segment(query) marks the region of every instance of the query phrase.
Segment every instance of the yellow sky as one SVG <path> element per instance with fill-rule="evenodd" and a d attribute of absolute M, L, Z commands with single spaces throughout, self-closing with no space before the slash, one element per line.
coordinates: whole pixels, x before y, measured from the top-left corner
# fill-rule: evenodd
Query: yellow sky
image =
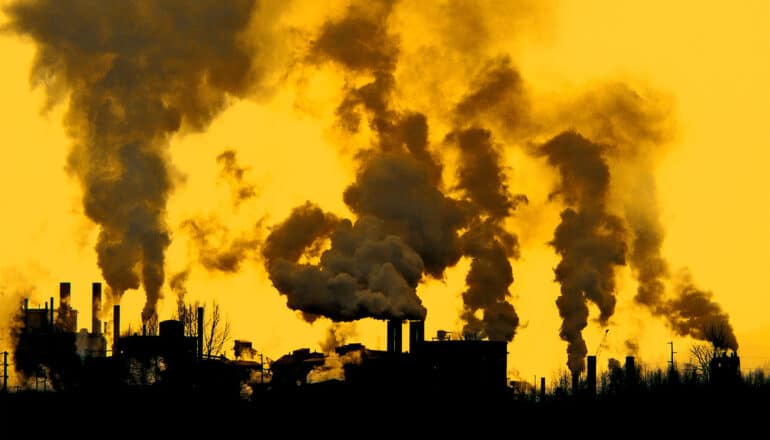
<path fill-rule="evenodd" d="M 666 236 L 664 252 L 674 268 L 688 267 L 699 286 L 711 291 L 730 317 L 741 345 L 742 367 L 770 367 L 770 290 L 766 275 L 770 254 L 770 129 L 767 118 L 770 101 L 770 1 L 739 2 L 593 1 L 560 1 L 532 23 L 521 24 L 515 38 L 495 40 L 488 50 L 509 52 L 531 88 L 546 93 L 582 87 L 595 81 L 622 80 L 651 87 L 671 97 L 677 132 L 655 170 Z M 219 116 L 204 133 L 176 136 L 170 145 L 173 164 L 184 177 L 169 201 L 168 223 L 174 233 L 167 260 L 167 274 L 182 270 L 189 261 L 189 242 L 176 228 L 186 217 L 217 214 L 238 231 L 248 228 L 264 215 L 268 225 L 283 220 L 292 208 L 308 200 L 341 215 L 349 214 L 340 194 L 353 178 L 355 167 L 350 153 L 363 140 L 342 138 L 333 128 L 333 114 L 342 81 L 337 72 L 321 69 L 265 98 L 238 101 Z M 0 35 L 4 66 L 0 73 L 0 114 L 3 155 L 0 164 L 0 206 L 4 207 L 0 232 L 0 319 L 6 321 L 15 289 L 29 288 L 37 304 L 58 293 L 58 281 L 72 281 L 74 307 L 80 310 L 80 327 L 90 323 L 89 283 L 101 280 L 93 247 L 98 229 L 83 216 L 78 184 L 63 170 L 69 146 L 62 123 L 63 104 L 43 115 L 44 90 L 30 88 L 29 76 L 34 44 L 11 35 Z M 513 168 L 512 187 L 531 196 L 526 231 L 517 231 L 523 243 L 522 258 L 514 263 L 513 303 L 524 325 L 509 346 L 509 372 L 529 380 L 535 375 L 548 377 L 566 364 L 565 343 L 557 337 L 560 322 L 554 301 L 560 292 L 551 271 L 559 261 L 547 243 L 558 220 L 558 207 L 547 204 L 548 182 L 536 163 L 511 146 L 506 160 Z M 329 321 L 307 324 L 285 306 L 285 299 L 272 288 L 259 262 L 249 262 L 239 274 L 212 274 L 193 266 L 188 287 L 192 298 L 220 301 L 232 324 L 234 338 L 253 340 L 255 347 L 274 358 L 299 347 L 318 348 Z M 602 356 L 625 356 L 624 340 L 631 338 L 640 342 L 639 357 L 652 366 L 664 366 L 672 340 L 681 362 L 693 341 L 678 337 L 631 302 L 637 286 L 626 269 L 618 276 L 618 306 Z M 460 297 L 468 264 L 464 261 L 439 281 L 428 281 L 417 290 L 428 309 L 426 335 L 433 335 L 437 329 L 459 330 Z M 251 167 L 246 178 L 258 185 L 257 197 L 233 211 L 227 185 L 219 180 L 215 157 L 226 148 L 236 149 L 240 164 Z M 385 323 L 366 320 L 357 324 L 358 340 L 373 348 L 384 348 Z M 144 294 L 130 291 L 123 298 L 124 324 L 138 326 Z M 400 78 L 411 78 L 409 48 L 420 42 L 413 30 L 405 31 Z M 584 333 L 591 354 L 604 331 L 592 322 Z M 161 320 L 173 312 L 173 296 L 164 288 L 167 300 L 160 305 Z M 431 105 L 428 91 L 413 99 L 417 107 Z M 439 141 L 444 133 L 438 121 L 430 136 Z M 505 17 L 499 17 L 494 28 L 507 30 Z M 402 26 L 413 18 L 406 12 L 398 17 Z M 0 350 L 8 344 L 6 335 L 1 335 Z"/>

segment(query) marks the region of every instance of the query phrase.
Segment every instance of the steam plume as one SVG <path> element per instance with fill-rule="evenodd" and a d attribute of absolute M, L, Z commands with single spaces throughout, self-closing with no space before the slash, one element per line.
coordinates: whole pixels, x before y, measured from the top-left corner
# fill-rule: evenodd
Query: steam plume
<path fill-rule="evenodd" d="M 334 352 L 336 348 L 346 344 L 350 338 L 356 337 L 357 333 L 356 328 L 354 323 L 332 323 L 327 330 L 324 340 L 320 341 L 319 344 L 324 353 L 330 353 Z"/>
<path fill-rule="evenodd" d="M 38 49 L 32 73 L 33 83 L 46 85 L 49 107 L 69 97 L 69 105 L 65 119 L 73 144 L 69 159 L 69 169 L 80 181 L 84 190 L 83 202 L 86 214 L 101 227 L 96 249 L 102 274 L 118 299 L 127 289 L 137 289 L 142 282 L 147 298 L 141 317 L 146 321 L 153 316 L 164 279 L 164 253 L 170 241 L 165 219 L 166 204 L 172 185 L 166 148 L 170 137 L 182 127 L 201 131 L 226 106 L 228 95 L 243 95 L 253 80 L 252 54 L 241 46 L 239 36 L 246 28 L 255 6 L 254 0 L 219 1 L 205 0 L 192 3 L 176 0 L 162 2 L 144 1 L 114 3 L 73 0 L 40 0 L 14 3 L 5 10 L 10 19 L 9 28 L 34 40 Z"/>

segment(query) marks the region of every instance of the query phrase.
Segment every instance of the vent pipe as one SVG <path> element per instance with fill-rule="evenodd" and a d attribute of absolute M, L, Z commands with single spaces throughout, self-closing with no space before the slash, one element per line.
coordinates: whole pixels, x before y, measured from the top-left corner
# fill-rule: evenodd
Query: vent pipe
<path fill-rule="evenodd" d="M 50 318 L 49 323 L 51 331 L 55 330 L 54 329 L 54 322 L 55 324 L 54 317 L 54 297 L 50 297 Z"/>

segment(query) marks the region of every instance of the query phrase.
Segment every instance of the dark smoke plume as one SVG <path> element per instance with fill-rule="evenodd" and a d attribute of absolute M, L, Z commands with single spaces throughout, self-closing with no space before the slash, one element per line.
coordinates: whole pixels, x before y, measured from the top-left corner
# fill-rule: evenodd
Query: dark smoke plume
<path fill-rule="evenodd" d="M 506 299 L 510 296 L 509 289 L 514 280 L 509 258 L 519 258 L 518 238 L 504 229 L 503 224 L 520 203 L 527 203 L 525 195 L 513 195 L 508 187 L 506 170 L 502 163 L 501 147 L 495 143 L 491 131 L 481 126 L 488 119 L 505 119 L 508 127 L 517 126 L 527 114 L 521 78 L 507 57 L 499 57 L 488 62 L 474 81 L 470 90 L 457 105 L 455 111 L 455 124 L 457 128 L 447 136 L 447 140 L 455 145 L 460 153 L 457 175 L 457 188 L 472 205 L 476 218 L 462 237 L 463 254 L 471 258 L 471 266 L 466 278 L 467 289 L 463 293 L 464 309 L 461 317 L 466 322 L 464 333 L 499 340 L 511 341 L 515 335 L 519 320 L 514 308 Z M 476 316 L 479 309 L 484 313 L 481 319 Z"/>
<path fill-rule="evenodd" d="M 665 234 L 658 203 L 654 174 L 654 158 L 672 136 L 673 128 L 671 105 L 665 98 L 655 94 L 642 95 L 623 83 L 609 83 L 581 96 L 573 103 L 566 107 L 575 123 L 590 134 L 591 138 L 612 146 L 604 151 L 609 157 L 614 183 L 625 196 L 624 218 L 632 236 L 628 261 L 638 282 L 638 288 L 635 301 L 649 309 L 654 315 L 662 317 L 675 332 L 712 343 L 716 348 L 737 349 L 738 344 L 727 315 L 713 299 L 712 294 L 695 287 L 688 274 L 675 283 L 672 295 L 666 295 L 666 284 L 670 276 L 669 264 L 662 251 Z"/>
<path fill-rule="evenodd" d="M 219 154 L 216 158 L 221 167 L 220 174 L 220 178 L 224 179 L 230 184 L 232 195 L 233 203 L 235 207 L 239 206 L 242 202 L 256 196 L 256 189 L 254 185 L 244 180 L 244 176 L 248 169 L 244 167 L 239 166 L 237 159 L 237 153 L 233 150 L 226 150 Z"/>
<path fill-rule="evenodd" d="M 713 294 L 696 287 L 688 276 L 684 276 L 677 284 L 675 288 L 676 292 L 675 296 L 666 303 L 666 316 L 670 325 L 678 334 L 709 342 L 716 348 L 738 350 L 738 343 L 728 316 L 712 298 Z"/>
<path fill-rule="evenodd" d="M 358 280 L 357 294 L 348 307 L 361 303 L 378 279 L 349 267 L 350 263 L 340 257 L 354 254 L 384 239 L 410 262 L 396 264 L 385 294 L 389 298 L 398 298 L 401 309 L 377 310 L 370 303 L 358 315 L 336 310 L 303 307 L 303 311 L 339 319 L 354 319 L 367 316 L 386 318 L 423 318 L 426 313 L 414 291 L 423 273 L 439 278 L 465 254 L 473 258 L 468 289 L 463 296 L 467 303 L 464 317 L 469 323 L 468 331 L 484 337 L 510 341 L 518 324 L 518 318 L 512 306 L 505 301 L 512 278 L 509 257 L 518 256 L 518 244 L 515 236 L 504 231 L 500 224 L 522 199 L 509 193 L 497 146 L 492 143 L 490 131 L 474 127 L 460 127 L 447 138 L 459 146 L 465 164 L 459 172 L 459 189 L 466 198 L 460 200 L 445 196 L 441 186 L 441 163 L 429 149 L 427 119 L 423 114 L 397 109 L 392 101 L 396 85 L 394 74 L 399 54 L 399 41 L 387 28 L 394 2 L 376 2 L 373 7 L 354 1 L 341 18 L 325 23 L 311 46 L 310 60 L 315 64 L 331 63 L 345 70 L 347 74 L 367 78 L 362 86 L 348 88 L 337 111 L 340 126 L 350 132 L 357 132 L 364 117 L 376 137 L 372 150 L 359 153 L 361 162 L 357 179 L 344 193 L 344 200 L 358 218 L 356 223 L 344 221 L 331 237 L 332 247 L 322 255 L 318 266 L 283 267 L 296 278 L 301 270 L 305 276 L 325 274 L 329 277 L 342 273 Z M 480 83 L 459 106 L 458 117 L 471 122 L 469 115 L 479 113 L 493 101 L 510 102 L 518 94 L 516 74 L 503 59 L 498 69 L 492 66 L 485 70 Z M 291 296 L 302 296 L 288 286 L 281 287 L 275 282 L 287 279 L 272 270 L 273 282 L 279 290 Z M 345 307 L 338 294 L 325 300 L 339 308 Z M 380 270 L 378 265 L 363 265 L 367 271 Z M 411 315 L 404 315 L 403 304 L 409 305 Z M 483 310 L 484 317 L 476 320 L 475 312 Z M 392 262 L 392 257 L 378 260 Z"/>
<path fill-rule="evenodd" d="M 378 138 L 377 147 L 382 151 L 406 151 L 428 168 L 433 181 L 437 182 L 441 174 L 441 166 L 428 149 L 428 127 L 426 118 L 423 114 L 414 112 L 399 112 L 393 109 L 391 102 L 396 83 L 394 75 L 399 52 L 398 38 L 388 31 L 388 20 L 396 2 L 388 0 L 381 0 L 373 2 L 353 2 L 340 20 L 329 21 L 322 26 L 318 38 L 312 43 L 310 60 L 317 64 L 329 62 L 334 63 L 354 75 L 365 75 L 372 80 L 359 87 L 348 87 L 344 97 L 337 109 L 338 120 L 341 127 L 351 133 L 359 131 L 362 116 L 368 116 L 369 125 Z"/>
<path fill-rule="evenodd" d="M 415 292 L 416 286 L 423 270 L 423 263 L 420 257 L 397 236 L 387 234 L 381 221 L 372 217 L 362 217 L 354 224 L 348 220 L 338 220 L 309 204 L 294 210 L 291 216 L 268 236 L 264 250 L 264 254 L 270 278 L 276 288 L 288 297 L 287 305 L 293 309 L 328 317 L 336 321 L 349 321 L 367 317 L 382 318 L 422 319 L 425 315 L 425 310 Z M 331 248 L 322 253 L 318 264 L 300 263 L 299 259 L 314 242 L 327 236 L 331 239 Z M 286 241 L 281 238 L 300 235 L 305 237 L 302 241 Z M 312 217 L 327 219 L 326 223 L 306 223 Z M 324 226 L 333 226 L 332 233 Z"/>
<path fill-rule="evenodd" d="M 600 309 L 600 324 L 606 325 L 615 308 L 615 268 L 625 264 L 626 245 L 624 224 L 620 218 L 609 213 L 606 205 L 610 178 L 610 171 L 602 152 L 602 146 L 591 142 L 575 132 L 563 132 L 542 146 L 539 153 L 547 158 L 548 162 L 559 170 L 561 180 L 555 194 L 562 198 L 568 207 L 561 214 L 561 220 L 550 243 L 562 258 L 555 270 L 556 280 L 561 284 L 561 294 L 557 300 L 560 315 L 563 320 L 559 336 L 568 343 L 568 366 L 573 373 L 582 371 L 587 350 L 581 331 L 587 326 L 588 312 L 586 300 L 593 301 Z"/>
<path fill-rule="evenodd" d="M 253 81 L 252 56 L 239 42 L 239 36 L 246 29 L 255 6 L 254 0 L 217 1 L 209 0 L 190 2 L 175 0 L 160 2 L 144 0 L 118 3 L 77 0 L 40 0 L 17 2 L 6 8 L 9 29 L 32 38 L 38 49 L 32 72 L 33 83 L 46 85 L 50 106 L 69 97 L 69 105 L 65 120 L 74 143 L 69 158 L 69 169 L 83 185 L 85 213 L 101 227 L 97 247 L 98 261 L 105 279 L 118 299 L 126 289 L 137 289 L 142 282 L 147 298 L 142 317 L 145 321 L 153 316 L 164 279 L 164 254 L 170 240 L 165 220 L 166 203 L 172 187 L 167 156 L 168 138 L 183 127 L 201 131 L 226 106 L 228 95 L 244 95 Z"/>
<path fill-rule="evenodd" d="M 239 271 L 243 262 L 248 259 L 256 258 L 261 241 L 262 220 L 258 221 L 253 230 L 244 232 L 234 237 L 229 228 L 214 217 L 188 219 L 182 223 L 181 228 L 188 232 L 197 249 L 198 261 L 204 268 L 211 272 L 218 272 L 234 273 Z"/>

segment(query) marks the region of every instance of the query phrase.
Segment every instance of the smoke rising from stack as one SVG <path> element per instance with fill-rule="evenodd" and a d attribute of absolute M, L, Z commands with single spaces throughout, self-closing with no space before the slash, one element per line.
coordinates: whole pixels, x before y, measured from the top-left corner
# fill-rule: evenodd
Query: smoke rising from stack
<path fill-rule="evenodd" d="M 568 366 L 573 374 L 583 371 L 587 348 L 581 332 L 587 326 L 588 314 L 587 299 L 596 304 L 600 311 L 599 321 L 604 327 L 615 310 L 615 271 L 617 267 L 624 265 L 627 246 L 624 225 L 621 219 L 608 211 L 607 201 L 610 179 L 610 170 L 602 154 L 602 147 L 573 132 L 568 131 L 558 135 L 543 145 L 539 151 L 559 172 L 561 180 L 555 193 L 568 207 L 561 212 L 561 223 L 557 226 L 551 244 L 562 259 L 554 271 L 557 280 L 561 286 L 561 294 L 556 302 L 563 321 L 560 332 L 561 338 L 567 342 Z"/>
<path fill-rule="evenodd" d="M 666 317 L 672 329 L 682 336 L 690 336 L 696 339 L 710 342 L 716 348 L 738 350 L 738 342 L 728 316 L 712 298 L 713 293 L 699 289 L 695 286 L 689 275 L 685 274 L 676 282 L 675 291 L 675 296 L 665 303 Z"/>
<path fill-rule="evenodd" d="M 85 213 L 101 227 L 97 245 L 98 262 L 105 279 L 118 299 L 127 289 L 137 289 L 142 283 L 147 297 L 141 318 L 146 321 L 153 316 L 163 282 L 165 251 L 170 242 L 165 216 L 166 205 L 173 183 L 170 174 L 167 147 L 170 136 L 182 129 L 203 130 L 227 104 L 227 97 L 244 95 L 254 80 L 253 54 L 241 44 L 240 35 L 246 29 L 255 6 L 254 0 L 224 2 L 205 0 L 191 4 L 180 1 L 157 2 L 143 1 L 115 4 L 74 0 L 16 2 L 6 9 L 10 29 L 35 40 L 37 53 L 32 73 L 33 83 L 46 85 L 49 107 L 68 98 L 69 104 L 65 119 L 73 143 L 68 165 L 83 187 Z"/>
<path fill-rule="evenodd" d="M 468 279 L 469 288 L 465 293 L 467 330 L 485 337 L 502 340 L 511 340 L 518 325 L 518 317 L 506 298 L 513 279 L 509 258 L 519 255 L 517 238 L 503 229 L 502 222 L 523 198 L 511 195 L 505 183 L 505 172 L 500 164 L 501 156 L 487 129 L 460 124 L 446 139 L 457 144 L 466 165 L 457 171 L 464 200 L 446 196 L 441 185 L 442 165 L 429 147 L 427 118 L 419 113 L 395 109 L 393 97 L 396 86 L 394 74 L 399 54 L 398 38 L 388 32 L 388 22 L 393 6 L 393 2 L 380 2 L 370 9 L 354 1 L 341 19 L 326 21 L 312 45 L 309 59 L 316 65 L 329 63 L 342 68 L 349 74 L 370 78 L 362 87 L 348 87 L 337 110 L 339 125 L 348 132 L 357 133 L 364 116 L 376 138 L 373 148 L 359 153 L 360 166 L 356 181 L 344 191 L 344 201 L 359 219 L 355 222 L 343 221 L 331 237 L 331 248 L 321 256 L 320 270 L 267 263 L 274 284 L 283 292 L 295 290 L 284 284 L 283 291 L 276 282 L 289 280 L 287 271 L 303 280 L 312 275 L 319 282 L 345 275 L 344 280 L 355 279 L 359 285 L 354 304 L 362 303 L 364 297 L 383 295 L 391 301 L 389 308 L 381 311 L 382 301 L 372 302 L 357 314 L 326 309 L 320 313 L 335 319 L 369 317 L 407 319 L 423 319 L 426 313 L 415 293 L 423 273 L 439 278 L 465 254 L 473 259 Z M 487 72 L 479 85 L 458 106 L 458 118 L 470 119 L 470 114 L 480 112 L 493 100 L 509 102 L 512 95 L 518 94 L 516 73 L 504 59 L 497 75 Z M 374 247 L 392 250 L 389 257 L 379 256 L 376 264 L 353 268 L 347 259 Z M 344 309 L 338 294 L 325 300 Z M 300 308 L 317 315 L 320 309 Z M 499 99 L 496 92 L 512 90 Z M 483 318 L 477 319 L 475 313 L 483 310 Z M 288 284 L 299 285 L 301 280 L 296 279 Z M 376 243 L 387 241 L 388 247 Z M 354 234 L 342 233 L 349 228 Z M 329 273 L 325 279 L 318 276 Z"/>

